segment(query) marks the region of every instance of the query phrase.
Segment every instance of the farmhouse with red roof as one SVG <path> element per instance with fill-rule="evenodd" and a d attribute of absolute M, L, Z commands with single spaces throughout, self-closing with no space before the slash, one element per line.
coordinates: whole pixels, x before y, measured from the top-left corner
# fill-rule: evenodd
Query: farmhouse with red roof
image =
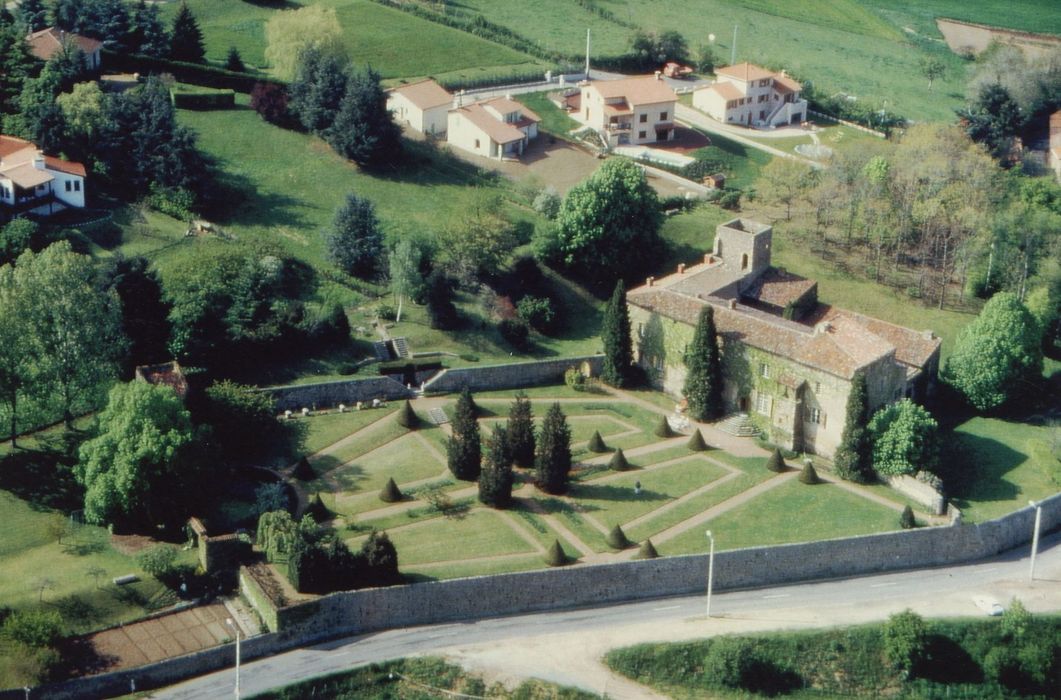
<path fill-rule="evenodd" d="M 693 106 L 720 122 L 756 127 L 769 127 L 800 123 L 806 119 L 808 106 L 806 101 L 800 97 L 802 86 L 783 72 L 776 73 L 756 65 L 745 62 L 736 65 L 719 68 L 716 72 L 717 80 L 712 84 L 696 90 L 693 94 Z"/>
<path fill-rule="evenodd" d="M 80 163 L 69 161 L 46 155 L 31 142 L 16 137 L 0 135 L 0 217 L 23 213 L 50 214 L 65 207 L 84 208 L 86 168 Z"/>

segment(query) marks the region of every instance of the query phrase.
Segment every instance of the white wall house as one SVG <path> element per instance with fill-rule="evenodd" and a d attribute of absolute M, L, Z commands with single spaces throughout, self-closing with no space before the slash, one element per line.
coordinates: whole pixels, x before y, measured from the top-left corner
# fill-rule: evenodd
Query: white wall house
<path fill-rule="evenodd" d="M 448 112 L 447 142 L 459 148 L 486 157 L 495 159 L 520 158 L 531 140 L 538 137 L 539 116 L 521 104 L 506 97 L 499 97 L 463 106 L 458 106 Z"/>
<path fill-rule="evenodd" d="M 86 172 L 83 164 L 44 155 L 33 143 L 10 136 L 0 136 L 0 214 L 12 215 L 23 213 L 49 214 L 65 206 L 79 208 L 85 207 L 85 182 Z"/>
<path fill-rule="evenodd" d="M 737 65 L 721 68 L 716 71 L 717 80 L 713 84 L 696 90 L 693 94 L 693 106 L 721 122 L 754 127 L 769 127 L 800 123 L 806 120 L 808 106 L 806 101 L 800 97 L 801 85 L 783 73 L 775 73 L 759 66 L 745 62 Z"/>
<path fill-rule="evenodd" d="M 446 132 L 447 127 L 448 113 L 453 101 L 453 96 L 432 79 L 427 79 L 392 88 L 387 91 L 387 109 L 393 113 L 396 122 L 407 124 L 411 129 L 425 134 L 440 135 Z"/>
<path fill-rule="evenodd" d="M 29 34 L 26 39 L 32 54 L 40 60 L 46 61 L 65 47 L 71 49 L 79 49 L 85 56 L 86 68 L 90 71 L 95 71 L 99 69 L 101 64 L 100 51 L 102 47 L 102 42 L 53 27 L 45 29 Z"/>
<path fill-rule="evenodd" d="M 609 81 L 593 81 L 581 83 L 581 92 L 577 109 L 571 113 L 572 117 L 602 134 L 610 146 L 648 144 L 673 140 L 675 136 L 674 119 L 677 95 L 658 74 L 654 76 L 641 76 Z"/>

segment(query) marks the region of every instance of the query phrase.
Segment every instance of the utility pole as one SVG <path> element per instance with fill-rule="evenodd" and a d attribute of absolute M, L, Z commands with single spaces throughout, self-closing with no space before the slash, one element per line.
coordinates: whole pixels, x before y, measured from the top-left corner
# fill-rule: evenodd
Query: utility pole
<path fill-rule="evenodd" d="M 710 542 L 709 564 L 707 585 L 706 608 L 706 617 L 710 618 L 711 612 L 711 601 L 713 585 L 713 571 L 715 540 L 710 530 L 705 533 Z"/>
<path fill-rule="evenodd" d="M 737 38 L 737 33 L 738 25 L 734 24 L 734 29 L 733 40 L 731 50 L 731 60 L 730 65 L 735 65 L 736 48 Z"/>
<path fill-rule="evenodd" d="M 586 43 L 585 71 L 586 80 L 589 80 L 590 76 L 590 33 L 591 29 L 587 28 Z"/>
<path fill-rule="evenodd" d="M 1034 581 L 1035 564 L 1039 540 L 1039 535 L 1041 520 L 1041 503 L 1037 503 L 1033 501 L 1029 501 L 1029 505 L 1035 509 L 1035 515 L 1033 535 L 1030 562 L 1029 581 Z"/>

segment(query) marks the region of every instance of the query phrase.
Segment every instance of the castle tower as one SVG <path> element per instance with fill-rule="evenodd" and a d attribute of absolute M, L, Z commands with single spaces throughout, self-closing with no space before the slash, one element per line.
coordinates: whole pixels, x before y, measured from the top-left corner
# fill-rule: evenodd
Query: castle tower
<path fill-rule="evenodd" d="M 722 259 L 724 266 L 740 279 L 739 287 L 742 292 L 753 283 L 770 265 L 771 257 L 772 227 L 755 221 L 739 218 L 717 225 L 714 247 L 714 255 Z"/>

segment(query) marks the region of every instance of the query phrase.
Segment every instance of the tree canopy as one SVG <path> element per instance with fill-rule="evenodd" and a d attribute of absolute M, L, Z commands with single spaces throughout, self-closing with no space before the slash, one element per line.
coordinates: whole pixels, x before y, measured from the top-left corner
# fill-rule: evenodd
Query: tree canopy
<path fill-rule="evenodd" d="M 919 471 L 935 472 L 938 466 L 939 454 L 938 424 L 929 412 L 909 399 L 905 398 L 879 410 L 869 423 L 869 431 L 873 441 L 873 467 L 881 474 L 887 476 L 912 475 Z"/>
<path fill-rule="evenodd" d="M 592 176 L 571 189 L 564 198 L 556 219 L 556 252 L 562 264 L 580 276 L 598 283 L 619 277 L 630 278 L 655 262 L 661 254 L 662 246 L 659 234 L 662 218 L 656 193 L 648 183 L 643 170 L 627 158 L 608 158 Z"/>
<path fill-rule="evenodd" d="M 1042 372 L 1041 330 L 1039 324 L 1015 295 L 1008 292 L 1000 292 L 989 300 L 976 319 L 960 332 L 953 352 L 947 361 L 944 376 L 976 408 L 983 411 L 994 409 L 1020 394 L 1020 390 L 1036 383 Z"/>
<path fill-rule="evenodd" d="M 334 120 L 321 134 L 336 152 L 360 165 L 379 165 L 385 160 L 397 156 L 400 149 L 400 130 L 386 106 L 386 95 L 380 83 L 380 75 L 370 68 L 349 70 L 343 96 L 339 103 Z"/>
<path fill-rule="evenodd" d="M 383 237 L 375 210 L 375 206 L 372 202 L 353 193 L 349 193 L 344 202 L 336 212 L 331 228 L 325 234 L 325 241 L 329 259 L 348 274 L 366 278 L 374 276 L 382 267 L 383 245 Z"/>
<path fill-rule="evenodd" d="M 75 477 L 85 488 L 85 517 L 90 522 L 98 524 L 131 524 L 150 526 L 175 520 L 186 514 L 182 512 L 188 487 L 194 482 L 194 474 L 182 457 L 186 456 L 185 448 L 193 442 L 193 430 L 189 413 L 171 388 L 139 382 L 116 385 L 111 391 L 106 408 L 100 413 L 98 435 L 81 446 Z"/>
<path fill-rule="evenodd" d="M 571 432 L 559 403 L 553 403 L 547 411 L 542 424 L 538 445 L 538 451 L 536 465 L 536 475 L 538 487 L 546 493 L 561 494 L 567 491 L 572 463 L 570 446 Z"/>

